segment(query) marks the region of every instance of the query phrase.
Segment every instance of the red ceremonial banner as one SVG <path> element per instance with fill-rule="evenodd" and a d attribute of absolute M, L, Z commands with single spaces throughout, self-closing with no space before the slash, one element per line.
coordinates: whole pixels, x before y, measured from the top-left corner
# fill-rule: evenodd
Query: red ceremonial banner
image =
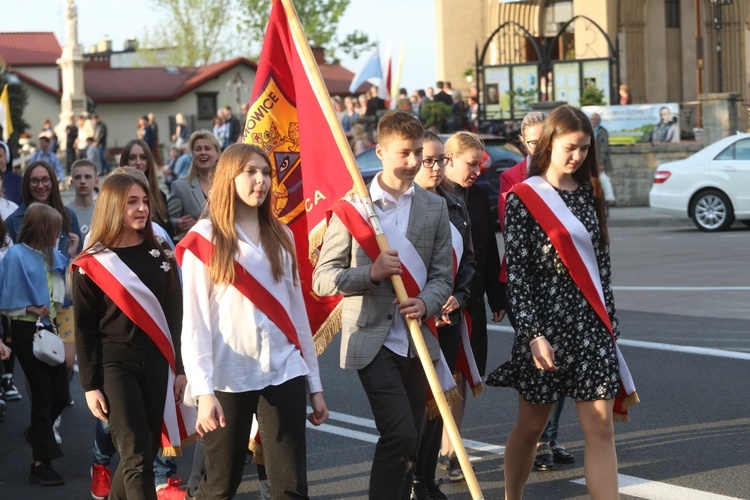
<path fill-rule="evenodd" d="M 319 297 L 312 292 L 312 272 L 317 259 L 317 251 L 323 239 L 327 209 L 352 189 L 353 182 L 332 133 L 332 127 L 340 127 L 339 122 L 329 123 L 316 97 L 310 80 L 320 75 L 309 75 L 305 69 L 300 51 L 310 51 L 309 47 L 297 47 L 294 42 L 283 3 L 279 0 L 274 0 L 258 66 L 243 135 L 243 142 L 258 144 L 266 150 L 272 162 L 272 186 L 276 216 L 292 230 L 295 240 L 300 276 L 309 318 L 319 355 L 327 342 L 338 330 L 338 322 L 333 320 L 331 313 L 340 301 L 339 297 Z"/>

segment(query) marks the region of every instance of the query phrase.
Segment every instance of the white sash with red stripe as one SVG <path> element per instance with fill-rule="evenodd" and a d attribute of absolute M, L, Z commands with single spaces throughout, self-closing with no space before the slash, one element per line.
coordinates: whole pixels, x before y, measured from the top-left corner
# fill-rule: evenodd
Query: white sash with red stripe
<path fill-rule="evenodd" d="M 612 325 L 606 308 L 596 254 L 588 232 L 580 220 L 573 214 L 553 187 L 545 180 L 538 176 L 532 176 L 511 190 L 519 196 L 551 241 L 574 281 L 590 305 L 612 336 L 618 358 L 621 387 L 613 410 L 623 418 L 627 419 L 627 407 L 638 402 L 634 382 L 615 339 Z"/>
<path fill-rule="evenodd" d="M 464 310 L 461 316 L 460 332 L 461 338 L 459 351 L 456 366 L 456 371 L 460 371 L 468 381 L 474 395 L 478 395 L 483 389 L 481 379 L 470 342 L 470 329 L 467 320 L 467 312 Z M 453 260 L 454 266 L 453 275 L 455 279 L 461 260 L 464 250 L 463 238 L 457 228 L 451 223 L 451 230 L 453 253 Z"/>
<path fill-rule="evenodd" d="M 381 226 L 391 248 L 397 250 L 402 264 L 403 271 L 401 276 L 408 294 L 415 298 L 427 282 L 427 270 L 421 257 L 407 237 L 392 223 L 390 223 L 378 207 L 374 206 L 376 212 L 379 217 Z M 355 213 L 360 217 L 339 217 L 345 226 L 374 262 L 379 252 L 375 237 L 364 208 L 357 198 L 342 200 L 340 207 L 334 207 L 334 212 L 340 215 L 339 209 L 344 209 L 348 214 Z M 450 405 L 456 402 L 457 388 L 456 383 L 441 350 L 439 360 L 433 362 L 441 386 Z M 431 416 L 437 415 L 437 409 L 431 392 L 428 392 L 428 406 Z M 429 318 L 426 323 L 437 339 L 437 332 L 433 318 Z M 348 206 L 355 210 L 347 210 Z"/>
<path fill-rule="evenodd" d="M 130 320 L 145 332 L 158 348 L 169 364 L 168 382 L 163 416 L 162 439 L 163 454 L 167 456 L 180 454 L 180 447 L 192 441 L 191 437 L 197 418 L 197 409 L 188 407 L 181 402 L 177 405 L 174 401 L 174 385 L 176 374 L 176 365 L 174 347 L 167 320 L 158 300 L 151 291 L 125 263 L 112 251 L 106 250 L 77 259 L 75 265 L 84 271 Z"/>
<path fill-rule="evenodd" d="M 283 281 L 275 282 L 269 260 L 249 244 L 239 246 L 240 259 L 235 259 L 235 279 L 232 285 L 275 324 L 297 348 L 302 353 L 297 329 L 309 328 L 309 324 L 295 326 L 289 314 L 291 304 L 287 302 L 279 303 L 289 294 Z M 210 266 L 211 257 L 215 249 L 212 239 L 211 226 L 207 224 L 197 224 L 179 243 L 176 248 L 176 257 L 181 264 L 183 253 L 188 250 L 196 256 L 206 267 Z M 248 267 L 240 262 L 251 263 Z"/>

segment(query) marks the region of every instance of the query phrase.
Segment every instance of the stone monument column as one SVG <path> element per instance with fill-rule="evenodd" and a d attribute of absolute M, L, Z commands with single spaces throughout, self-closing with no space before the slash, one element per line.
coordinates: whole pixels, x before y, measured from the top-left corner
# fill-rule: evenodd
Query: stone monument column
<path fill-rule="evenodd" d="M 87 104 L 84 89 L 83 67 L 85 62 L 82 48 L 77 39 L 77 8 L 74 0 L 66 0 L 65 17 L 65 44 L 63 48 L 61 58 L 56 61 L 61 70 L 62 81 L 60 122 L 56 127 L 56 131 L 62 151 L 66 148 L 65 133 L 65 128 L 68 124 L 71 117 L 77 116 L 87 109 Z"/>

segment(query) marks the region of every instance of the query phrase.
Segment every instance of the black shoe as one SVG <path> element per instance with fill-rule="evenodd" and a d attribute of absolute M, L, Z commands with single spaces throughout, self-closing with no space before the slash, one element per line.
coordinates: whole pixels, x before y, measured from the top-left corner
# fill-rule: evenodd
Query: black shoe
<path fill-rule="evenodd" d="M 567 464 L 575 462 L 575 458 L 573 454 L 569 452 L 563 447 L 555 440 L 551 440 L 549 444 L 552 451 L 553 457 L 555 463 L 560 463 Z"/>
<path fill-rule="evenodd" d="M 546 471 L 554 469 L 554 461 L 551 449 L 548 443 L 542 443 L 544 444 L 538 445 L 536 457 L 534 462 L 534 466 L 535 470 L 540 471 Z"/>
<path fill-rule="evenodd" d="M 7 406 L 4 400 L 0 399 L 0 422 L 4 421 L 6 414 L 6 406 Z"/>
<path fill-rule="evenodd" d="M 429 498 L 433 500 L 448 500 L 448 498 L 445 494 L 440 491 L 439 487 L 442 483 L 442 478 L 438 483 L 433 480 L 427 481 L 427 490 L 429 494 Z"/>
<path fill-rule="evenodd" d="M 21 400 L 22 396 L 14 384 L 13 377 L 14 376 L 7 374 L 2 375 L 2 380 L 3 398 L 7 401 L 14 401 Z"/>
<path fill-rule="evenodd" d="M 34 484 L 38 484 L 44 486 L 56 486 L 65 484 L 65 480 L 54 470 L 49 462 L 45 462 L 37 466 L 32 463 L 29 478 L 29 483 Z"/>
<path fill-rule="evenodd" d="M 411 500 L 448 500 L 448 497 L 440 491 L 439 486 L 443 482 L 436 483 L 433 478 L 432 480 L 418 481 L 414 481 L 412 491 Z"/>

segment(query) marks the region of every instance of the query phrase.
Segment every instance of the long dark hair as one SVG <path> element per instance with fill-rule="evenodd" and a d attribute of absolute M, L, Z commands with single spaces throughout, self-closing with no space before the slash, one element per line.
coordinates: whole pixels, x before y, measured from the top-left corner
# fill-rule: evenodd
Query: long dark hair
<path fill-rule="evenodd" d="M 46 204 L 58 211 L 62 218 L 63 227 L 67 233 L 72 232 L 71 218 L 66 207 L 64 206 L 59 189 L 58 179 L 54 170 L 49 163 L 42 161 L 35 161 L 28 165 L 24 171 L 22 181 L 22 195 L 24 203 L 27 208 L 35 201 L 31 193 L 30 180 L 31 172 L 37 167 L 41 166 L 46 169 L 51 180 L 51 192 Z"/>
<path fill-rule="evenodd" d="M 148 191 L 152 213 L 150 217 L 160 222 L 169 220 L 169 214 L 166 206 L 161 196 L 161 192 L 158 183 L 155 160 L 149 147 L 142 139 L 133 139 L 124 145 L 120 158 L 120 167 L 127 167 L 131 149 L 134 145 L 138 145 L 144 152 L 147 158 L 147 165 L 145 174 L 151 189 Z"/>
<path fill-rule="evenodd" d="M 603 190 L 600 182 L 593 129 L 587 116 L 578 109 L 567 105 L 563 105 L 555 109 L 544 122 L 542 131 L 536 149 L 529 166 L 527 176 L 530 177 L 544 174 L 550 166 L 553 142 L 557 138 L 570 133 L 582 132 L 590 136 L 591 140 L 587 155 L 582 164 L 572 176 L 580 185 L 588 184 L 593 186 L 596 210 L 599 221 L 600 233 L 599 248 L 604 249 L 608 243 L 608 233 L 606 224 L 605 203 Z"/>

